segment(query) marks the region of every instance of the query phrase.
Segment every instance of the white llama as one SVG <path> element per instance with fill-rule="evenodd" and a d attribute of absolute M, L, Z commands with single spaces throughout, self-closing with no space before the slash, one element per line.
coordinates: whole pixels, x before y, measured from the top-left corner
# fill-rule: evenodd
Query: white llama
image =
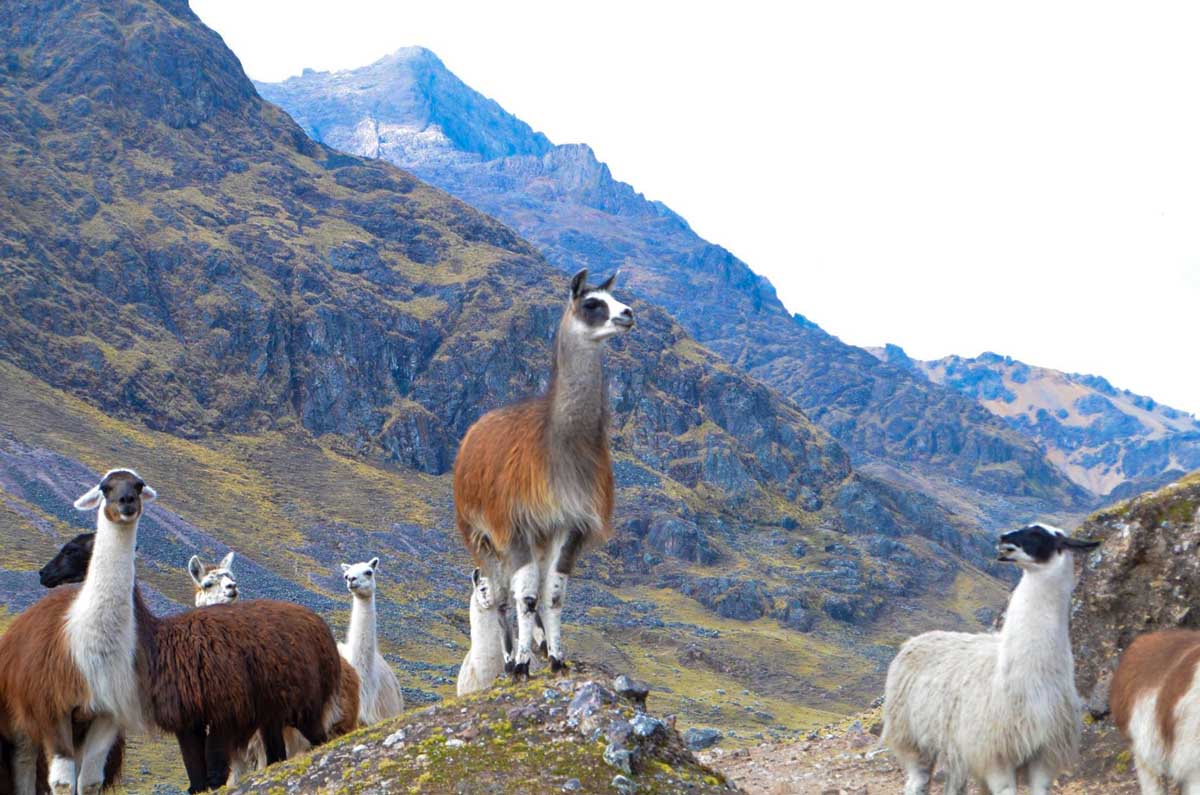
<path fill-rule="evenodd" d="M 198 555 L 191 558 L 188 565 L 188 572 L 195 586 L 195 607 L 201 607 L 232 602 L 238 598 L 238 589 L 236 579 L 232 571 L 232 564 L 236 553 L 231 551 L 215 566 L 203 562 Z"/>
<path fill-rule="evenodd" d="M 485 690 L 505 671 L 506 658 L 504 646 L 504 620 L 488 578 L 481 575 L 479 568 L 475 568 L 472 574 L 473 591 L 470 601 L 470 648 L 462 663 L 457 680 L 457 696 L 462 696 Z"/>
<path fill-rule="evenodd" d="M 375 593 L 379 558 L 374 558 L 367 562 L 352 565 L 340 564 L 349 591 L 353 598 L 350 624 L 346 642 L 338 644 L 339 652 L 356 670 L 360 679 L 359 722 L 363 725 L 370 725 L 399 714 L 404 708 L 403 695 L 396 676 L 378 650 Z"/>

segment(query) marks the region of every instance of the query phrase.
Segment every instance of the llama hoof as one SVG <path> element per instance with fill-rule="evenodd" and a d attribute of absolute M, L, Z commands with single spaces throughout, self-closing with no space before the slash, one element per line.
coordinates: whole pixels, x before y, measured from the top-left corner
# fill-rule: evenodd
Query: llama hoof
<path fill-rule="evenodd" d="M 513 668 L 512 675 L 514 681 L 529 680 L 529 669 L 530 663 L 527 661 L 523 663 L 515 664 Z"/>
<path fill-rule="evenodd" d="M 566 661 L 553 656 L 549 656 L 551 674 L 565 674 L 568 670 L 568 665 Z"/>
<path fill-rule="evenodd" d="M 56 782 L 51 787 L 53 795 L 73 795 L 73 787 L 71 783 Z"/>
<path fill-rule="evenodd" d="M 80 788 L 80 795 L 99 795 L 102 788 L 102 782 L 95 782 L 90 784 L 85 785 Z"/>
<path fill-rule="evenodd" d="M 546 642 L 543 641 L 537 645 L 537 652 L 539 656 L 543 659 L 547 659 L 549 655 L 548 654 L 548 647 Z"/>
<path fill-rule="evenodd" d="M 514 674 L 515 668 L 515 662 L 511 659 L 505 661 L 504 668 L 505 674 L 510 676 Z"/>

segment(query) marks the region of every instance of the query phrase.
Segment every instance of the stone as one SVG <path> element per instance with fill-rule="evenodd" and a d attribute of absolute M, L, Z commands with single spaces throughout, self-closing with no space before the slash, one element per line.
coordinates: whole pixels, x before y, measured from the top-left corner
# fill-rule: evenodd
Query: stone
<path fill-rule="evenodd" d="M 611 786 L 623 795 L 631 795 L 636 792 L 637 788 L 635 783 L 630 779 L 623 775 L 616 775 L 611 782 Z"/>
<path fill-rule="evenodd" d="M 604 761 L 611 766 L 620 770 L 627 774 L 632 774 L 632 757 L 631 752 L 615 743 L 609 743 L 606 747 L 603 754 Z"/>
<path fill-rule="evenodd" d="M 644 713 L 638 713 L 632 720 L 633 733 L 640 738 L 647 738 L 666 733 L 667 729 L 666 725 L 660 720 Z"/>
<path fill-rule="evenodd" d="M 644 706 L 651 687 L 645 682 L 633 679 L 626 675 L 620 675 L 614 681 L 614 689 L 618 695 L 640 706 Z"/>
<path fill-rule="evenodd" d="M 708 728 L 689 728 L 683 735 L 684 742 L 688 749 L 694 751 L 707 749 L 713 746 L 720 741 L 723 737 L 722 733 L 716 729 Z"/>

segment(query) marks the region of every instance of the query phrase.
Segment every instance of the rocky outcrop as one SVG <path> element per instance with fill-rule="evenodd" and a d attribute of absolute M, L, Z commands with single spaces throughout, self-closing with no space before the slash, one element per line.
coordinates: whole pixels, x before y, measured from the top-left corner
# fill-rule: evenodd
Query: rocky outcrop
<path fill-rule="evenodd" d="M 1095 712 L 1105 712 L 1106 677 L 1115 667 L 1119 655 L 1138 634 L 1174 627 L 1200 628 L 1200 472 L 1160 490 L 1114 506 L 1090 517 L 1078 532 L 1080 536 L 1102 540 L 1102 546 L 1088 558 L 1075 593 L 1072 609 L 1072 634 L 1077 664 L 1079 689 Z"/>
<path fill-rule="evenodd" d="M 699 763 L 690 749 L 706 746 L 691 729 L 687 744 L 676 729 L 674 717 L 658 718 L 646 712 L 640 700 L 620 697 L 611 676 L 590 668 L 569 678 L 537 680 L 520 687 L 499 687 L 482 694 L 417 711 L 350 735 L 254 775 L 235 788 L 230 793 L 333 792 L 351 782 L 356 793 L 416 792 L 434 794 L 510 792 L 519 781 L 519 791 L 531 795 L 610 792 L 709 795 L 739 791 L 719 773 Z"/>

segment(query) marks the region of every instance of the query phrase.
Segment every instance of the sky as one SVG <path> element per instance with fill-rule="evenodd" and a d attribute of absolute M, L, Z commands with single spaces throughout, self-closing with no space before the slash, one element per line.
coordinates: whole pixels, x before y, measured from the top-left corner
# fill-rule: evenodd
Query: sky
<path fill-rule="evenodd" d="M 772 281 L 785 305 L 853 345 L 898 344 L 919 359 L 995 351 L 1036 365 L 1103 375 L 1116 385 L 1200 414 L 1200 83 L 1200 6 L 1167 3 L 757 2 L 722 3 L 608 0 L 602 3 L 339 0 L 191 0 L 195 12 L 222 35 L 253 79 L 275 82 L 309 67 L 326 71 L 363 66 L 404 45 L 429 47 L 464 81 L 559 143 L 587 142 L 619 178 L 683 215 L 704 238 L 724 246 Z"/>

